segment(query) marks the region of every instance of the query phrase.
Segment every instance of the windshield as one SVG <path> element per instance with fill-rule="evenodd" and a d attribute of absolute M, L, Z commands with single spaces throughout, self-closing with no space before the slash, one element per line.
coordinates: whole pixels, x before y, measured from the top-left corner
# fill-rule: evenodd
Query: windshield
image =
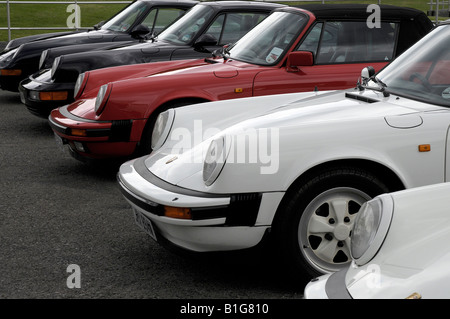
<path fill-rule="evenodd" d="M 425 37 L 380 72 L 376 77 L 386 85 L 386 90 L 390 93 L 415 99 L 429 103 L 445 106 L 450 106 L 450 25 L 447 25 L 439 27 Z M 369 86 L 378 86 L 373 81 L 368 83 Z"/>
<path fill-rule="evenodd" d="M 249 32 L 242 38 L 230 49 L 229 54 L 231 58 L 249 63 L 263 65 L 272 65 L 277 63 L 281 59 L 303 29 L 308 20 L 307 15 L 284 12 L 274 12 Z"/>
<path fill-rule="evenodd" d="M 143 13 L 147 10 L 147 6 L 144 2 L 138 1 L 133 3 L 127 7 L 115 16 L 106 22 L 101 28 L 102 30 L 117 31 L 125 32 L 129 30 L 131 26 L 135 23 L 135 21 L 141 17 Z"/>
<path fill-rule="evenodd" d="M 179 44 L 188 44 L 195 37 L 197 33 L 201 31 L 204 25 L 209 22 L 210 18 L 214 12 L 212 8 L 208 6 L 200 5 L 196 5 L 191 9 L 181 18 L 162 32 L 158 37 L 158 40 L 164 40 L 172 43 Z"/>

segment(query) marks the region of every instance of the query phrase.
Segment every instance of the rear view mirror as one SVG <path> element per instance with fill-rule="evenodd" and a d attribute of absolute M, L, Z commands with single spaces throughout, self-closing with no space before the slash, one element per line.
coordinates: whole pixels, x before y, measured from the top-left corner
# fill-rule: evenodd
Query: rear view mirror
<path fill-rule="evenodd" d="M 312 52 L 308 51 L 294 51 L 290 53 L 289 54 L 287 60 L 287 70 L 291 72 L 295 72 L 299 70 L 297 69 L 302 66 L 312 66 L 314 62 L 314 58 Z"/>
<path fill-rule="evenodd" d="M 361 79 L 363 84 L 366 84 L 375 74 L 376 73 L 374 68 L 372 66 L 368 66 L 368 67 L 363 68 L 361 72 Z"/>
<path fill-rule="evenodd" d="M 141 25 L 137 25 L 130 33 L 133 38 L 141 40 L 145 39 L 145 36 L 150 33 L 150 29 L 147 26 L 140 24 Z"/>
<path fill-rule="evenodd" d="M 216 46 L 218 41 L 217 40 L 215 37 L 209 34 L 203 34 L 195 41 L 194 45 L 194 49 L 199 52 L 210 52 L 204 47 L 211 46 Z"/>

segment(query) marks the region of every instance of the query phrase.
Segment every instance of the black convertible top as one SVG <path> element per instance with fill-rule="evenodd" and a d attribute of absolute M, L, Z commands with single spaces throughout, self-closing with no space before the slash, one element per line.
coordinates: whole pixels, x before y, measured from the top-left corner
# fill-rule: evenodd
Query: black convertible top
<path fill-rule="evenodd" d="M 318 19 L 341 18 L 349 19 L 358 18 L 366 18 L 373 12 L 367 11 L 369 4 L 306 4 L 304 5 L 291 6 L 294 7 L 304 9 L 313 13 Z M 431 22 L 424 12 L 417 9 L 390 5 L 378 5 L 381 10 L 381 19 L 414 19 L 421 16 L 426 17 Z"/>
<path fill-rule="evenodd" d="M 381 12 L 381 21 L 396 21 L 400 22 L 399 39 L 397 46 L 397 55 L 405 51 L 411 44 L 416 42 L 430 31 L 434 27 L 433 23 L 424 12 L 417 9 L 390 5 L 379 5 Z M 316 16 L 317 20 L 363 20 L 369 18 L 373 11 L 368 9 L 369 4 L 307 4 L 281 8 L 275 11 L 286 11 L 299 12 L 299 9 L 307 10 Z"/>

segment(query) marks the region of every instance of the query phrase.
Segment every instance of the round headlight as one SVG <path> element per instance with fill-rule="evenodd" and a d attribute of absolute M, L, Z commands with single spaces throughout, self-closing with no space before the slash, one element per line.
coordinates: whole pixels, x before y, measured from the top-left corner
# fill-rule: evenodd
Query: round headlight
<path fill-rule="evenodd" d="M 106 104 L 107 98 L 109 95 L 110 94 L 106 94 L 110 92 L 112 88 L 112 84 L 106 84 L 101 86 L 97 95 L 95 103 L 95 113 L 98 115 L 102 112 Z"/>
<path fill-rule="evenodd" d="M 9 62 L 14 58 L 18 51 L 18 49 L 15 49 L 8 51 L 0 56 L 0 61 L 4 62 L 5 63 Z"/>
<path fill-rule="evenodd" d="M 229 146 L 226 142 L 226 139 L 223 135 L 222 137 L 212 140 L 206 154 L 203 167 L 203 178 L 205 185 L 209 186 L 214 183 L 217 178 L 222 170 L 224 166 L 226 159 L 228 155 Z"/>
<path fill-rule="evenodd" d="M 363 204 L 360 209 L 355 219 L 351 237 L 351 255 L 357 265 L 363 265 L 371 260 L 378 251 L 381 246 L 388 231 L 392 219 L 393 207 L 392 198 L 388 195 L 381 195 Z"/>
<path fill-rule="evenodd" d="M 48 50 L 44 50 L 41 54 L 39 62 L 39 69 L 42 69 L 44 65 L 44 63 L 46 59 L 48 54 Z"/>
<path fill-rule="evenodd" d="M 59 65 L 61 60 L 61 57 L 56 57 L 54 61 L 51 69 L 51 77 L 54 78 L 54 76 Z"/>
<path fill-rule="evenodd" d="M 74 89 L 74 99 L 76 99 L 80 96 L 84 89 L 86 83 L 85 79 L 87 79 L 87 77 L 86 73 L 82 73 L 78 76 Z"/>
<path fill-rule="evenodd" d="M 157 150 L 163 145 L 167 138 L 171 129 L 174 119 L 175 113 L 175 109 L 170 109 L 166 111 L 159 114 L 155 123 L 154 126 L 151 138 L 151 146 L 152 150 Z"/>

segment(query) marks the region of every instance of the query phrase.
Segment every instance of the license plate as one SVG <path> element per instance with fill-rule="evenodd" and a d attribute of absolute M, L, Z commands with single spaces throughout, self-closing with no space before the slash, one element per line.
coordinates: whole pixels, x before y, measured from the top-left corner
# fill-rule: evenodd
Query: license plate
<path fill-rule="evenodd" d="M 139 227 L 143 229 L 150 237 L 156 241 L 157 241 L 156 235 L 153 226 L 152 221 L 142 213 L 139 211 L 133 208 L 134 216 L 135 221 Z"/>

